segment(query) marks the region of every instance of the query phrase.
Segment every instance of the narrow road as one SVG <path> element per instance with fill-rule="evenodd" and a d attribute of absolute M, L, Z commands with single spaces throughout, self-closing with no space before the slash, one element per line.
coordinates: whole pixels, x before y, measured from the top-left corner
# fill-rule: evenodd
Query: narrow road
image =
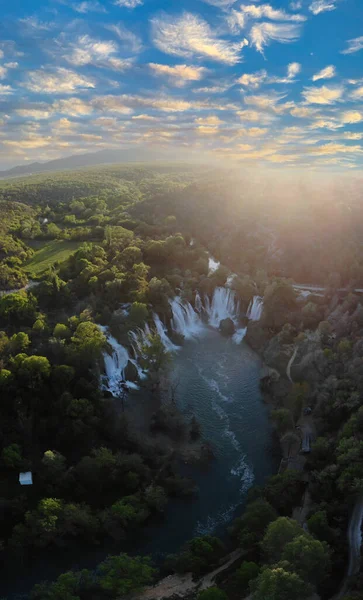
<path fill-rule="evenodd" d="M 361 555 L 362 537 L 362 533 L 361 529 L 363 520 L 363 494 L 357 500 L 352 513 L 348 528 L 349 556 L 349 561 L 346 575 L 340 590 L 336 598 L 336 600 L 343 597 L 347 592 L 349 588 L 349 581 L 351 577 L 359 573 L 360 569 Z"/>
<path fill-rule="evenodd" d="M 287 377 L 292 384 L 293 382 L 293 381 L 291 377 L 291 368 L 296 357 L 298 351 L 298 347 L 296 346 L 295 345 L 294 351 L 291 357 L 287 366 L 286 373 Z"/>
<path fill-rule="evenodd" d="M 318 292 L 322 292 L 326 291 L 327 287 L 322 287 L 317 285 L 311 284 L 297 284 L 293 283 L 292 287 L 297 290 L 305 290 L 314 292 L 314 291 Z M 340 288 L 335 291 L 341 292 L 345 292 L 349 291 L 349 288 Z M 357 288 L 353 290 L 356 293 L 363 293 L 363 289 L 361 288 Z"/>

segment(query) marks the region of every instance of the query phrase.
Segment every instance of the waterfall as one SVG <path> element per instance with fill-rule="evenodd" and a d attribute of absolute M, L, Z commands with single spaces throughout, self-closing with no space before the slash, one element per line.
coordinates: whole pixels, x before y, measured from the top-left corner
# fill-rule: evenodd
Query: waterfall
<path fill-rule="evenodd" d="M 263 300 L 260 296 L 255 296 L 251 302 L 248 309 L 247 314 L 247 316 L 250 320 L 255 321 L 259 321 L 262 315 L 263 309 Z"/>
<path fill-rule="evenodd" d="M 209 272 L 208 274 L 210 275 L 217 271 L 220 266 L 220 262 L 214 261 L 216 260 L 212 257 L 209 257 Z"/>
<path fill-rule="evenodd" d="M 240 344 L 246 335 L 247 330 L 246 326 L 245 328 L 241 328 L 236 331 L 232 338 L 234 343 L 238 345 Z"/>
<path fill-rule="evenodd" d="M 205 324 L 202 318 L 203 313 L 206 317 L 207 324 L 214 328 L 218 329 L 220 325 L 220 321 L 227 318 L 232 319 L 237 325 L 239 317 L 239 304 L 234 291 L 223 287 L 217 287 L 213 293 L 212 303 L 207 295 L 204 299 L 204 306 L 200 296 L 197 292 L 195 299 L 195 310 L 189 302 L 183 302 L 180 297 L 174 298 L 170 303 L 172 311 L 172 315 L 171 326 L 174 332 L 184 336 L 187 339 L 195 338 L 205 330 Z"/>
<path fill-rule="evenodd" d="M 128 388 L 138 389 L 138 386 L 134 382 L 126 381 L 125 374 L 125 370 L 129 362 L 130 362 L 136 367 L 139 377 L 144 376 L 141 369 L 135 360 L 131 359 L 126 348 L 120 344 L 118 342 L 108 331 L 106 327 L 99 326 L 103 333 L 107 336 L 107 340 L 112 349 L 112 354 L 105 352 L 103 353 L 105 370 L 107 381 L 107 389 L 115 396 L 120 392 L 120 383 L 125 383 Z"/>
<path fill-rule="evenodd" d="M 175 351 L 179 348 L 178 347 L 172 343 L 167 334 L 167 330 L 163 323 L 161 321 L 158 315 L 154 313 L 153 317 L 157 333 L 160 337 L 166 351 L 171 352 Z"/>
<path fill-rule="evenodd" d="M 201 314 L 203 309 L 203 304 L 199 293 L 197 290 L 195 298 L 195 308 L 198 313 Z"/>
<path fill-rule="evenodd" d="M 204 325 L 199 314 L 193 308 L 189 302 L 183 303 L 179 297 L 175 297 L 170 303 L 173 316 L 171 322 L 172 329 L 177 333 L 184 336 L 187 340 L 196 336 L 204 329 Z M 202 307 L 202 303 L 200 297 L 198 303 L 201 310 Z"/>
<path fill-rule="evenodd" d="M 219 287 L 215 289 L 211 305 L 206 302 L 206 309 L 209 319 L 209 324 L 215 328 L 219 328 L 220 322 L 222 320 L 228 318 L 232 319 L 236 325 L 239 315 L 239 303 L 236 298 L 235 292 L 229 289 L 223 287 Z"/>

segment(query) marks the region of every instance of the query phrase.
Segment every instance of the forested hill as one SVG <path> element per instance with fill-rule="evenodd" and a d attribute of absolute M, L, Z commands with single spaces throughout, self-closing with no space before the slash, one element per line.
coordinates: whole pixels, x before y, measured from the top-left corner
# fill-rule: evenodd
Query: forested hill
<path fill-rule="evenodd" d="M 197 298 L 208 303 L 222 291 L 238 308 L 238 324 L 244 324 L 251 300 L 263 296 L 262 319 L 248 321 L 246 341 L 273 370 L 262 383 L 274 402 L 273 418 L 284 456 L 280 473 L 269 478 L 264 486 L 251 489 L 245 513 L 231 526 L 229 542 L 241 561 L 223 575 L 222 589 L 212 589 L 197 600 L 240 600 L 253 592 L 253 600 L 307 600 L 317 590 L 323 600 L 335 595 L 345 573 L 348 557 L 346 534 L 350 514 L 363 491 L 363 348 L 363 308 L 360 297 L 347 291 L 343 300 L 336 290 L 342 285 L 363 287 L 363 217 L 359 182 L 314 186 L 297 182 L 183 165 L 115 166 L 6 181 L 0 184 L 0 420 L 1 594 L 28 593 L 35 583 L 31 600 L 107 600 L 126 597 L 154 580 L 155 574 L 149 559 L 126 554 L 150 526 L 160 524 L 172 498 L 193 500 L 194 484 L 181 475 L 180 461 L 203 450 L 200 426 L 192 414 L 182 415 L 175 404 L 175 382 L 169 381 L 172 358 L 162 341 L 167 332 L 180 347 L 185 341 L 180 332 L 163 330 L 170 324 L 173 299 L 180 296 L 180 308 L 200 319 Z M 162 563 L 162 574 L 191 572 L 195 579 L 219 566 L 227 551 L 221 539 L 209 535 L 196 537 Z M 140 365 L 128 362 L 114 392 L 101 387 L 105 356 L 112 355 L 109 333 L 132 355 L 132 343 L 139 347 Z M 146 390 L 148 401 L 136 416 L 127 410 L 128 380 Z M 299 296 L 285 277 L 328 285 L 325 294 L 309 297 Z M 300 456 L 300 433 L 309 423 L 311 436 L 318 435 L 308 459 Z M 33 486 L 19 486 L 19 472 L 33 474 Z M 210 253 L 223 264 L 213 272 L 209 268 Z M 354 600 L 360 600 L 361 579 L 355 578 L 355 587 Z M 233 290 L 221 289 L 228 280 Z"/>
<path fill-rule="evenodd" d="M 324 284 L 331 282 L 348 286 L 363 287 L 363 212 L 362 205 L 363 181 L 356 180 L 312 181 L 303 182 L 298 178 L 280 179 L 276 176 L 259 177 L 255 172 L 238 175 L 232 172 L 218 173 L 193 184 L 187 188 L 165 199 L 168 210 L 177 216 L 190 233 L 200 239 L 221 262 L 237 272 L 252 274 L 261 268 L 271 275 L 293 278 L 296 282 Z"/>

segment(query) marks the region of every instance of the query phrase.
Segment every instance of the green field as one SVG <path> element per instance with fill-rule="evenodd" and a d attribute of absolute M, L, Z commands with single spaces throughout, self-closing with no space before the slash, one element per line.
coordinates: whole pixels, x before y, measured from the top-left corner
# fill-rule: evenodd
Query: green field
<path fill-rule="evenodd" d="M 79 248 L 82 242 L 60 240 L 56 240 L 45 243 L 39 243 L 31 244 L 36 253 L 32 257 L 26 264 L 24 268 L 31 277 L 37 276 L 49 268 L 56 262 L 60 262 L 64 261 L 74 252 Z"/>

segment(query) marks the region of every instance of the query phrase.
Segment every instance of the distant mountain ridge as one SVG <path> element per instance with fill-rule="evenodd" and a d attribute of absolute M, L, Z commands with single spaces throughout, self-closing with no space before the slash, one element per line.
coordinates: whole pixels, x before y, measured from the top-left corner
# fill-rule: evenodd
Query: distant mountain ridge
<path fill-rule="evenodd" d="M 70 156 L 41 163 L 37 162 L 17 166 L 7 170 L 0 171 L 0 178 L 14 177 L 61 170 L 74 169 L 90 166 L 105 164 L 128 162 L 151 162 L 161 160 L 169 162 L 176 161 L 182 157 L 183 153 L 178 152 L 154 151 L 147 149 L 140 148 L 130 149 L 118 150 L 103 150 L 96 152 Z"/>

